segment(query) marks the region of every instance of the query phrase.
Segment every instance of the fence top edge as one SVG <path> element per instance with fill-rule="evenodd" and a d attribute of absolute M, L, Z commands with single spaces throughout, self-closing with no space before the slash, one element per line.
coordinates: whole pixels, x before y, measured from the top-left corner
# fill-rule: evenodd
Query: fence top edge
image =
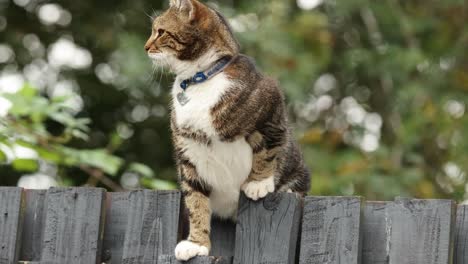
<path fill-rule="evenodd" d="M 361 200 L 365 199 L 361 196 L 306 196 L 305 199 L 307 201 L 314 200 L 353 200 L 353 199 L 357 200 Z"/>
<path fill-rule="evenodd" d="M 18 190 L 16 191 L 21 190 L 22 192 L 23 188 L 19 187 L 9 186 L 0 186 L 0 191 L 11 191 Z"/>
<path fill-rule="evenodd" d="M 419 202 L 423 201 L 428 202 L 449 202 L 454 204 L 457 202 L 451 199 L 436 199 L 432 198 L 426 199 L 415 198 L 407 197 L 403 197 L 397 196 L 399 197 L 395 197 L 394 202 L 399 202 L 412 201 Z"/>

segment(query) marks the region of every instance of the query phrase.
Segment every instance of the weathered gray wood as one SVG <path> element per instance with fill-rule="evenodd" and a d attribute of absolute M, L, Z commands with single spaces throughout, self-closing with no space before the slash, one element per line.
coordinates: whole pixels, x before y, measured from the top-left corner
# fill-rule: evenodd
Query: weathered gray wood
<path fill-rule="evenodd" d="M 180 201 L 180 193 L 176 191 L 158 191 L 143 190 L 124 193 L 111 193 L 108 206 L 104 243 L 104 259 L 107 263 L 118 264 L 123 263 L 127 264 L 156 263 L 159 254 L 172 254 L 177 242 L 177 234 L 179 221 Z"/>
<path fill-rule="evenodd" d="M 390 242 L 391 221 L 388 208 L 394 202 L 366 202 L 362 222 L 361 220 L 362 230 L 362 264 L 389 264 Z"/>
<path fill-rule="evenodd" d="M 235 242 L 236 224 L 229 220 L 222 220 L 214 218 L 211 223 L 211 237 L 212 247 L 209 255 L 215 256 L 234 257 Z"/>
<path fill-rule="evenodd" d="M 156 264 L 231 264 L 232 262 L 232 258 L 214 257 L 196 257 L 186 262 L 183 262 L 176 260 L 175 256 L 167 255 L 160 255 L 158 259 L 158 263 Z"/>
<path fill-rule="evenodd" d="M 258 201 L 254 201 L 247 199 L 243 194 L 240 199 L 236 231 L 236 237 L 234 261 L 235 264 L 271 264 L 276 263 L 291 264 L 295 262 L 296 252 L 296 245 L 298 241 L 298 235 L 302 210 L 300 198 L 294 194 L 282 193 L 273 193 Z"/>
<path fill-rule="evenodd" d="M 160 239 L 162 242 L 162 251 L 159 253 L 169 255 L 174 253 L 175 246 L 176 246 L 178 237 L 179 221 L 180 209 L 181 195 L 179 191 L 158 191 L 159 198 L 158 199 L 158 215 L 161 220 L 163 226 L 162 235 Z"/>
<path fill-rule="evenodd" d="M 455 243 L 454 254 L 454 264 L 468 264 L 468 205 L 459 205 L 457 209 L 457 213 L 455 229 L 455 235 L 454 239 Z"/>
<path fill-rule="evenodd" d="M 23 209 L 22 189 L 20 188 L 0 187 L 0 264 L 15 264 L 18 262 L 18 258 L 20 246 L 21 230 L 22 225 L 21 224 Z"/>
<path fill-rule="evenodd" d="M 452 247 L 451 243 L 452 239 L 452 231 L 451 229 L 454 225 L 456 208 L 454 202 L 449 200 L 421 200 L 397 198 L 393 206 L 390 207 L 391 223 L 390 260 L 389 264 L 399 264 L 403 263 L 420 264 L 445 264 L 452 263 Z"/>
<path fill-rule="evenodd" d="M 302 224 L 302 232 L 300 256 L 299 263 L 304 264 L 360 264 L 360 243 L 361 197 L 306 197 L 304 207 L 304 212 Z"/>
<path fill-rule="evenodd" d="M 125 237 L 125 231 L 127 226 L 127 222 L 130 211 L 130 207 L 128 202 L 129 192 L 116 192 L 114 193 L 107 193 L 106 206 L 106 218 L 105 222 L 103 246 L 102 261 L 113 264 L 122 262 L 123 249 Z"/>
<path fill-rule="evenodd" d="M 52 188 L 47 191 L 46 198 L 47 209 L 46 213 L 45 228 L 42 245 L 41 263 L 54 263 L 85 264 L 100 263 L 100 254 L 104 213 L 103 215 L 105 190 L 96 188 Z"/>
<path fill-rule="evenodd" d="M 44 229 L 45 211 L 45 204 L 46 190 L 25 190 L 25 204 L 26 204 L 24 216 L 21 251 L 20 256 L 20 260 L 25 261 L 39 261 L 41 256 L 42 244 L 42 233 Z"/>

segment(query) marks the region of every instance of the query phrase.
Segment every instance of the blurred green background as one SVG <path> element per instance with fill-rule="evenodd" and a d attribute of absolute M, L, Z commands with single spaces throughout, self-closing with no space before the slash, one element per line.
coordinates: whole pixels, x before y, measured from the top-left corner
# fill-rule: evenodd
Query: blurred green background
<path fill-rule="evenodd" d="M 348 0 L 344 1 L 328 0 L 221 0 L 206 2 L 219 9 L 226 15 L 241 43 L 243 53 L 253 57 L 265 72 L 279 79 L 286 94 L 291 122 L 313 176 L 311 193 L 315 195 L 362 195 L 369 199 L 387 200 L 399 195 L 427 198 L 449 197 L 462 201 L 467 198 L 468 142 L 468 118 L 466 111 L 468 94 L 468 2 L 461 0 Z M 18 185 L 30 188 L 46 188 L 53 185 L 76 186 L 99 186 L 114 190 L 141 188 L 167 189 L 177 187 L 170 140 L 168 117 L 169 91 L 173 76 L 166 71 L 154 68 L 144 51 L 143 45 L 150 32 L 150 16 L 168 7 L 168 1 L 149 0 L 80 1 L 0 0 L 0 185 Z"/>

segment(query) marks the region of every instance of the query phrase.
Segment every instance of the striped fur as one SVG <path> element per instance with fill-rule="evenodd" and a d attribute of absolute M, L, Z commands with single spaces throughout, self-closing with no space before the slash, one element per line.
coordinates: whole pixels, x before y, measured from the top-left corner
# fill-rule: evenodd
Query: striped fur
<path fill-rule="evenodd" d="M 210 247 L 210 220 L 212 214 L 225 218 L 235 219 L 237 211 L 237 202 L 241 190 L 251 199 L 259 199 L 274 191 L 291 191 L 304 194 L 309 190 L 309 175 L 298 147 L 293 140 L 288 126 L 284 97 L 276 81 L 263 75 L 256 67 L 253 60 L 239 53 L 239 47 L 226 20 L 218 12 L 195 0 L 171 0 L 170 8 L 154 20 L 152 33 L 145 46 L 146 50 L 151 58 L 159 63 L 167 65 L 177 75 L 174 85 L 171 118 L 175 156 L 189 222 L 189 235 L 186 241 L 179 243 L 175 251 L 178 260 L 186 260 L 198 255 L 207 255 Z M 197 72 L 206 70 L 222 57 L 232 58 L 232 62 L 225 70 L 206 82 L 190 86 L 186 92 L 189 102 L 183 106 L 175 99 L 182 90 L 179 86 L 181 81 L 192 76 Z"/>

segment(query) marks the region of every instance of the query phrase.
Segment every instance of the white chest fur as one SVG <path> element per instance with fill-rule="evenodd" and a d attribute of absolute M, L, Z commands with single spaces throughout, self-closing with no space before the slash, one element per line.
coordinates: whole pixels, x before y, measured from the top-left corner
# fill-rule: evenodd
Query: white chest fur
<path fill-rule="evenodd" d="M 186 96 L 189 100 L 188 103 L 182 106 L 177 100 L 177 96 L 182 90 L 179 86 L 181 80 L 176 80 L 173 89 L 174 110 L 176 117 L 176 122 L 178 126 L 185 126 L 202 131 L 208 135 L 212 142 L 209 146 L 201 144 L 189 139 L 183 139 L 185 154 L 196 167 L 199 175 L 204 181 L 212 187 L 212 192 L 210 196 L 211 208 L 214 214 L 226 218 L 235 216 L 241 186 L 248 176 L 252 167 L 252 150 L 244 138 L 233 142 L 221 142 L 212 124 L 211 109 L 220 100 L 222 95 L 229 89 L 231 84 L 224 74 L 220 73 L 211 79 L 203 83 L 190 86 L 186 91 Z"/>
<path fill-rule="evenodd" d="M 218 103 L 222 95 L 230 88 L 231 83 L 222 72 L 211 79 L 203 83 L 189 86 L 185 93 L 185 97 L 189 100 L 187 104 L 183 105 L 178 102 L 177 95 L 182 92 L 180 86 L 180 80 L 176 80 L 173 90 L 174 109 L 176 113 L 176 121 L 178 126 L 186 126 L 194 129 L 204 131 L 209 137 L 213 137 L 217 136 L 212 124 L 212 120 L 210 112 L 211 108 L 217 103 Z"/>

